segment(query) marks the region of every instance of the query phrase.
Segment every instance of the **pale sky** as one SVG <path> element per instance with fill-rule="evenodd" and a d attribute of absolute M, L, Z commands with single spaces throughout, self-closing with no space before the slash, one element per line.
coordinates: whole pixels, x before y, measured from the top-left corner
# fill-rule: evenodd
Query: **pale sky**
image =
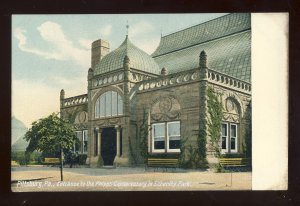
<path fill-rule="evenodd" d="M 165 35 L 203 22 L 224 15 L 220 13 L 218 14 L 146 14 L 82 15 L 13 15 L 12 22 L 12 113 L 16 118 L 20 120 L 29 128 L 32 122 L 59 110 L 59 98 L 60 90 L 64 89 L 67 97 L 83 94 L 87 94 L 87 72 L 91 64 L 90 50 L 91 42 L 101 38 L 110 41 L 111 51 L 119 46 L 125 38 L 127 20 L 129 25 L 129 38 L 139 48 L 150 54 L 155 50 L 159 43 L 161 34 Z"/>

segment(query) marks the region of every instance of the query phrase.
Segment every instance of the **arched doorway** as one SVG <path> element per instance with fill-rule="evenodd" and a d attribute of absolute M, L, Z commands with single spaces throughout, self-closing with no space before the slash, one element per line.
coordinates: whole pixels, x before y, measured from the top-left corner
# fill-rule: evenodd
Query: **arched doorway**
<path fill-rule="evenodd" d="M 113 165 L 114 160 L 116 155 L 116 131 L 114 127 L 109 127 L 111 128 L 104 128 L 102 129 L 101 140 L 101 155 L 105 166 L 106 165 Z"/>

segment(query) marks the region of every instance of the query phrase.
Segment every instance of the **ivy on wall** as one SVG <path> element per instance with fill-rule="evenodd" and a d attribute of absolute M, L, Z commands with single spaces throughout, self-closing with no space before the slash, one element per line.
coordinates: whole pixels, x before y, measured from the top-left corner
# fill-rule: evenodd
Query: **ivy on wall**
<path fill-rule="evenodd" d="M 201 168 L 207 168 L 208 164 L 207 163 L 206 156 L 204 157 L 200 155 L 204 152 L 199 148 L 195 148 L 191 145 L 187 145 L 186 142 L 188 138 L 181 138 L 181 153 L 179 157 L 179 166 L 182 168 L 194 168 L 192 169 Z M 199 142 L 199 137 L 198 140 Z"/>
<path fill-rule="evenodd" d="M 130 135 L 128 138 L 129 144 L 129 148 L 133 163 L 135 165 L 138 163 L 136 151 L 133 149 L 133 145 L 131 144 L 133 144 Z"/>
<path fill-rule="evenodd" d="M 143 116 L 142 123 L 139 129 L 139 138 L 140 154 L 143 159 L 144 159 L 144 163 L 148 162 L 147 161 L 148 153 L 148 135 L 150 127 L 149 129 L 148 126 L 148 112 L 147 114 L 145 107 L 143 110 Z"/>
<path fill-rule="evenodd" d="M 197 139 L 197 148 L 190 144 L 187 144 L 188 137 L 182 137 L 181 140 L 181 146 L 180 148 L 181 152 L 179 158 L 179 166 L 182 168 L 190 168 L 194 169 L 201 168 L 206 168 L 208 167 L 208 163 L 206 157 L 206 133 L 203 129 L 203 131 L 199 130 L 198 136 Z M 183 133 L 186 134 L 186 133 L 187 132 Z"/>
<path fill-rule="evenodd" d="M 252 158 L 252 123 L 251 112 L 252 108 L 251 105 L 251 101 L 250 101 L 246 110 L 246 115 L 248 118 L 249 124 L 246 125 L 245 138 L 245 146 L 243 143 L 245 155 L 246 158 Z"/>
<path fill-rule="evenodd" d="M 222 103 L 220 99 L 220 94 L 215 93 L 214 89 L 212 87 L 208 87 L 207 94 L 208 99 L 207 101 L 209 118 L 208 119 L 208 132 L 210 136 L 210 145 L 213 149 L 215 153 L 215 155 L 219 158 L 221 154 L 219 143 L 220 139 L 221 125 L 223 114 L 223 107 Z"/>

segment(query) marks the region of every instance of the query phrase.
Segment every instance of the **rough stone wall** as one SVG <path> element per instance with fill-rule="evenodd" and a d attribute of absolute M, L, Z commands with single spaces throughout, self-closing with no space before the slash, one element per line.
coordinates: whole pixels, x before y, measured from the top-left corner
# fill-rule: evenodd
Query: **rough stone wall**
<path fill-rule="evenodd" d="M 238 153 L 242 154 L 244 152 L 245 140 L 246 130 L 248 129 L 251 119 L 251 109 L 250 111 L 251 103 L 251 94 L 244 93 L 228 88 L 222 87 L 218 85 L 209 82 L 209 86 L 213 88 L 215 92 L 221 94 L 221 98 L 224 112 L 223 113 L 223 121 L 233 122 L 239 124 L 240 128 L 239 132 L 238 145 Z M 235 103 L 237 111 L 236 112 L 232 111 L 228 111 L 228 100 L 232 101 Z M 213 152 L 208 147 L 208 153 L 209 153 Z"/>
<path fill-rule="evenodd" d="M 74 125 L 75 129 L 78 127 L 78 129 L 81 128 L 87 128 L 88 119 L 87 114 L 88 110 L 88 106 L 87 103 L 85 104 L 77 105 L 69 107 L 65 107 L 61 108 L 61 114 L 63 119 L 67 120 Z"/>
<path fill-rule="evenodd" d="M 195 82 L 189 84 L 181 85 L 165 88 L 154 90 L 149 90 L 146 92 L 137 92 L 137 125 L 139 129 L 143 120 L 143 116 L 144 108 L 146 111 L 150 111 L 150 123 L 173 121 L 179 120 L 181 123 L 181 130 L 182 138 L 187 138 L 186 145 L 190 145 L 194 148 L 197 148 L 197 142 L 199 127 L 199 110 L 200 106 L 199 101 L 199 82 Z"/>

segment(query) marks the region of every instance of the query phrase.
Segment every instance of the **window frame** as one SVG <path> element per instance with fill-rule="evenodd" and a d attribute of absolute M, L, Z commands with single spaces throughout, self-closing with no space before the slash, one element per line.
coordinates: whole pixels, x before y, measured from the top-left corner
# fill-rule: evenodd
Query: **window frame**
<path fill-rule="evenodd" d="M 233 153 L 237 153 L 238 151 L 238 125 L 235 123 L 230 123 L 230 141 L 229 139 L 230 145 L 230 152 Z M 236 133 L 235 131 L 236 136 L 234 137 L 232 137 L 231 132 L 231 126 L 235 126 L 235 127 Z M 234 138 L 235 140 L 235 149 L 232 149 L 231 146 L 231 139 Z"/>
<path fill-rule="evenodd" d="M 81 154 L 85 154 L 88 153 L 88 130 L 86 129 L 82 129 L 84 130 L 77 130 L 75 131 L 76 137 L 79 141 L 78 146 L 78 151 L 76 148 L 76 143 L 74 140 L 73 145 L 73 151 L 74 153 L 77 152 Z M 83 148 L 85 148 L 85 144 L 86 146 L 86 150 Z M 86 144 L 85 143 L 86 140 Z"/>
<path fill-rule="evenodd" d="M 167 148 L 167 152 L 180 152 L 180 148 L 176 149 L 170 149 L 169 146 L 170 139 L 169 132 L 169 124 L 179 123 L 179 135 L 175 135 L 178 136 L 179 136 L 179 141 L 181 141 L 181 134 L 180 125 L 181 127 L 180 121 L 171 121 L 173 122 L 168 122 L 166 123 L 167 127 L 166 138 L 167 143 L 167 147 L 165 148 Z"/>
<path fill-rule="evenodd" d="M 155 140 L 154 131 L 155 125 L 164 125 L 164 132 L 165 134 L 166 127 L 165 128 L 165 123 L 155 123 L 153 124 L 152 125 L 152 139 L 151 144 L 152 142 L 152 152 L 155 153 L 164 153 L 166 149 L 165 135 L 163 137 L 165 144 L 165 148 L 163 149 L 155 149 L 154 144 L 155 146 L 154 141 L 155 143 L 154 138 Z"/>
<path fill-rule="evenodd" d="M 82 148 L 82 153 L 86 154 L 88 151 L 88 130 L 86 129 L 84 130 L 82 130 L 82 136 L 83 134 L 82 139 L 82 146 L 83 150 Z M 86 145 L 86 150 L 85 148 Z"/>
<path fill-rule="evenodd" d="M 228 129 L 229 127 L 228 122 L 222 122 L 221 125 L 221 152 L 224 154 L 229 152 L 228 140 L 229 134 L 229 129 Z M 226 125 L 226 135 L 223 135 L 222 130 L 222 128 L 223 130 L 222 125 Z M 222 146 L 223 142 L 223 137 L 227 138 L 225 139 L 226 147 L 227 148 L 223 149 L 223 144 Z"/>
<path fill-rule="evenodd" d="M 176 149 L 171 149 L 169 148 L 169 144 L 170 138 L 168 132 L 169 134 L 169 124 L 175 123 L 179 123 L 179 135 L 175 135 L 178 136 L 179 136 L 179 141 L 181 141 L 181 122 L 179 121 L 172 121 L 168 122 L 162 122 L 152 123 L 151 126 L 152 130 L 151 135 L 151 147 L 150 145 L 147 147 L 151 148 L 151 153 L 179 153 L 181 152 L 180 148 Z M 154 146 L 154 142 L 155 138 L 154 133 L 154 129 L 156 125 L 164 125 L 164 135 L 163 137 L 165 145 L 164 149 L 155 149 Z"/>
<path fill-rule="evenodd" d="M 239 125 L 238 123 L 228 122 L 222 122 L 221 125 L 221 140 L 220 138 L 221 144 L 221 152 L 222 154 L 231 153 L 238 153 L 239 149 L 238 148 L 239 129 Z M 226 149 L 223 149 L 222 146 L 222 138 L 225 137 L 222 133 L 222 126 L 223 124 L 226 125 L 227 130 L 226 143 Z M 232 137 L 231 132 L 231 126 L 234 126 L 236 131 L 236 136 L 234 137 Z M 235 149 L 231 149 L 231 139 L 234 138 L 235 140 Z"/>

